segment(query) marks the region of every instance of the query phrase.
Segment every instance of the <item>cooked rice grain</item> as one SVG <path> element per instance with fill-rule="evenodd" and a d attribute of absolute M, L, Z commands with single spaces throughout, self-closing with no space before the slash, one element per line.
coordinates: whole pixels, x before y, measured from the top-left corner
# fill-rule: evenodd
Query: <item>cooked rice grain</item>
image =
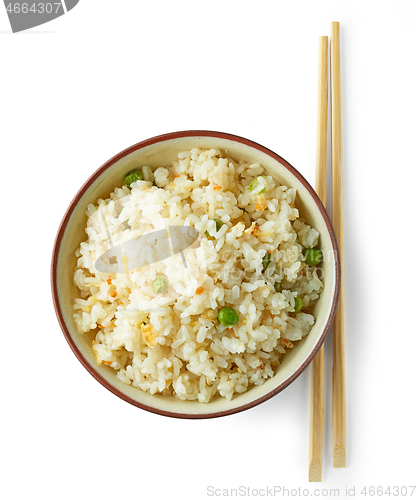
<path fill-rule="evenodd" d="M 76 326 L 81 334 L 91 331 L 95 334 L 92 346 L 99 364 L 104 363 L 115 370 L 119 379 L 152 394 L 174 395 L 180 399 L 207 402 L 217 394 L 230 400 L 235 393 L 241 393 L 273 376 L 289 346 L 309 333 L 314 323 L 314 317 L 306 311 L 319 297 L 324 285 L 313 268 L 306 269 L 303 250 L 318 245 L 319 233 L 301 220 L 295 204 L 296 190 L 280 184 L 265 172 L 261 165 L 237 161 L 224 155 L 220 150 L 194 150 L 180 152 L 170 168 L 161 167 L 152 172 L 148 166 L 142 167 L 144 180 L 114 190 L 107 199 L 87 207 L 87 239 L 76 252 L 78 259 L 73 281 L 81 292 L 74 305 Z M 193 226 L 200 232 L 199 242 L 184 251 L 187 267 L 180 254 L 126 273 L 108 274 L 97 271 L 93 264 L 110 247 L 109 236 L 114 245 L 168 226 Z M 217 313 L 224 306 L 235 308 L 241 318 L 232 329 L 224 327 L 217 319 Z M 169 284 L 166 293 L 156 294 L 151 287 L 152 281 L 159 276 L 165 276 Z M 295 297 L 300 294 L 306 308 L 301 312 L 294 314 Z M 255 178 L 260 186 L 251 192 L 247 188 Z M 267 254 L 270 258 L 270 265 L 264 271 L 263 260 Z M 218 232 L 213 218 L 224 223 Z M 281 280 L 281 288 L 276 292 L 273 285 Z"/>

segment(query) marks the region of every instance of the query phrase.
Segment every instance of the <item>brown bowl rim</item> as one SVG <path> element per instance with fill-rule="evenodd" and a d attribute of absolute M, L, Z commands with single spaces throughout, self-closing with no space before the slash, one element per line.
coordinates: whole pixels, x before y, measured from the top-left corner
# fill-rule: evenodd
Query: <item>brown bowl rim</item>
<path fill-rule="evenodd" d="M 305 178 L 289 163 L 279 155 L 267 148 L 253 141 L 234 134 L 214 131 L 200 130 L 187 130 L 163 134 L 139 142 L 125 149 L 108 160 L 92 174 L 77 192 L 66 211 L 60 224 L 53 247 L 51 266 L 51 285 L 53 302 L 58 321 L 65 338 L 76 357 L 90 374 L 102 385 L 111 392 L 123 400 L 144 410 L 164 416 L 188 419 L 199 419 L 214 418 L 235 414 L 254 407 L 270 399 L 287 387 L 305 370 L 321 347 L 331 327 L 335 313 L 339 296 L 341 275 L 339 251 L 337 241 L 329 216 L 321 201 L 315 191 Z M 291 172 L 305 187 L 317 205 L 326 225 L 332 245 L 335 261 L 335 288 L 329 317 L 321 336 L 309 356 L 297 370 L 281 384 L 261 397 L 241 406 L 228 410 L 211 413 L 192 414 L 172 412 L 146 405 L 131 398 L 112 385 L 89 364 L 77 347 L 71 336 L 64 320 L 58 298 L 57 275 L 58 256 L 63 235 L 69 220 L 75 207 L 86 191 L 102 173 L 115 163 L 124 157 L 138 150 L 151 145 L 173 139 L 198 136 L 219 138 L 241 143 L 258 150 L 275 159 Z"/>

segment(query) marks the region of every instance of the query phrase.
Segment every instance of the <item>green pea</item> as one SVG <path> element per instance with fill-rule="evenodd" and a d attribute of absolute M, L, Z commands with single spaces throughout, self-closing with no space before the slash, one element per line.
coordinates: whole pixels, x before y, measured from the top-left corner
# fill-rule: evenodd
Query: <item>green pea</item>
<path fill-rule="evenodd" d="M 267 268 L 270 262 L 270 254 L 267 252 L 264 256 L 262 260 L 263 270 L 265 271 Z"/>
<path fill-rule="evenodd" d="M 281 288 L 281 282 L 277 282 L 279 281 L 275 282 L 274 287 L 276 292 L 280 292 L 279 291 Z"/>
<path fill-rule="evenodd" d="M 221 324 L 227 327 L 229 327 L 233 326 L 238 323 L 239 319 L 239 316 L 235 310 L 229 307 L 224 307 L 219 311 L 218 315 L 218 319 Z"/>
<path fill-rule="evenodd" d="M 303 300 L 298 294 L 295 298 L 294 312 L 296 313 L 300 312 L 303 308 L 304 304 L 303 305 Z"/>
<path fill-rule="evenodd" d="M 124 181 L 127 186 L 130 187 L 132 183 L 138 180 L 142 180 L 144 179 L 142 171 L 138 169 L 134 169 L 136 170 L 133 170 L 126 175 Z"/>
<path fill-rule="evenodd" d="M 152 281 L 151 287 L 154 292 L 160 294 L 158 293 L 163 293 L 167 290 L 168 284 L 167 280 L 163 277 L 159 277 Z"/>
<path fill-rule="evenodd" d="M 217 233 L 224 224 L 220 219 L 211 219 L 215 221 L 216 225 L 216 231 Z M 210 237 L 211 236 L 208 231 L 205 231 L 205 235 L 208 237 Z"/>
<path fill-rule="evenodd" d="M 308 266 L 315 266 L 319 264 L 322 261 L 323 257 L 322 251 L 317 249 L 311 248 L 304 250 L 305 260 Z"/>
<path fill-rule="evenodd" d="M 260 184 L 259 178 L 256 178 L 249 184 L 248 188 L 247 188 L 249 192 L 251 192 L 257 188 Z M 258 194 L 263 194 L 266 190 L 265 186 Z M 265 176 L 261 176 L 264 177 L 265 179 Z"/>

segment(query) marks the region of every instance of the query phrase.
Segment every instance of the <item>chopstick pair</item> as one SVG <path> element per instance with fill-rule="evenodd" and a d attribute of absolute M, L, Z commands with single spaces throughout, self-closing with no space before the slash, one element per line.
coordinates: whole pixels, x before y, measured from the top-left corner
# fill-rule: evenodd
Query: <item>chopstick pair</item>
<path fill-rule="evenodd" d="M 341 268 L 341 285 L 338 305 L 333 324 L 333 381 L 332 404 L 333 444 L 333 467 L 346 467 L 346 391 L 345 368 L 345 329 L 344 306 L 344 285 L 343 218 L 342 159 L 341 98 L 340 55 L 340 22 L 332 22 L 330 41 L 330 72 L 331 118 L 332 174 L 332 221 L 339 248 Z M 318 482 L 322 481 L 323 455 L 323 390 L 324 344 L 313 360 L 311 371 L 309 449 L 309 482 Z M 328 36 L 322 36 L 319 40 L 319 66 L 316 171 L 316 192 L 326 207 L 327 126 L 328 104 Z"/>

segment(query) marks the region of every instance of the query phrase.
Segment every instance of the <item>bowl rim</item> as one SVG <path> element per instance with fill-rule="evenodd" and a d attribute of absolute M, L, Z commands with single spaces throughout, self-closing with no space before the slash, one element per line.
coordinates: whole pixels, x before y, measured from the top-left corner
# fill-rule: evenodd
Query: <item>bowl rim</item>
<path fill-rule="evenodd" d="M 123 150 L 108 160 L 91 175 L 80 188 L 70 203 L 60 223 L 53 246 L 50 275 L 53 303 L 59 324 L 66 340 L 74 354 L 88 372 L 102 385 L 111 392 L 123 400 L 146 411 L 164 416 L 187 419 L 197 419 L 216 418 L 241 412 L 254 407 L 270 399 L 280 392 L 298 378 L 311 362 L 321 347 L 332 325 L 340 293 L 341 277 L 341 268 L 339 251 L 336 236 L 327 212 L 316 192 L 302 174 L 283 158 L 271 150 L 251 140 L 229 133 L 205 130 L 187 130 L 162 134 L 143 140 Z M 65 322 L 58 298 L 57 274 L 58 256 L 62 239 L 69 220 L 76 206 L 86 191 L 101 175 L 105 171 L 121 159 L 138 150 L 157 143 L 185 137 L 210 137 L 224 139 L 243 144 L 266 154 L 276 160 L 292 173 L 310 194 L 317 206 L 325 223 L 330 239 L 335 261 L 335 286 L 329 316 L 321 335 L 311 353 L 294 373 L 282 383 L 264 395 L 245 404 L 231 409 L 208 413 L 194 414 L 173 412 L 150 406 L 132 399 L 107 381 L 84 357 L 72 338 Z"/>

